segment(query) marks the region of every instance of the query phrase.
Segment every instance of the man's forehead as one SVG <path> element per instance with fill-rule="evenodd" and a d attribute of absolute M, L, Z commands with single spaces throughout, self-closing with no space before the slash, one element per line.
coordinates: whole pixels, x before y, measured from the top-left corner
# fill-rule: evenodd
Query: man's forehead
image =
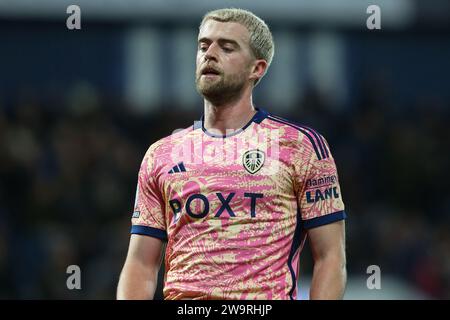
<path fill-rule="evenodd" d="M 224 38 L 234 40 L 240 43 L 248 42 L 249 38 L 249 33 L 246 27 L 240 23 L 234 22 L 222 22 L 211 19 L 208 19 L 202 26 L 199 32 L 198 39 L 207 38 L 211 40 L 215 40 L 220 38 Z"/>

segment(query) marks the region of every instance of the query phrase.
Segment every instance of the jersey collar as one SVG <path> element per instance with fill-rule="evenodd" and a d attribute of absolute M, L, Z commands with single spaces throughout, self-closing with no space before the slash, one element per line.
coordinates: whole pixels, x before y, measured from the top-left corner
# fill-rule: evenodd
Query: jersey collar
<path fill-rule="evenodd" d="M 199 121 L 195 121 L 194 126 L 194 131 L 195 129 L 199 129 L 201 128 L 203 132 L 207 135 L 211 137 L 218 138 L 226 138 L 234 136 L 242 132 L 254 122 L 259 124 L 260 123 L 267 117 L 268 113 L 264 110 L 259 108 L 255 108 L 256 112 L 257 111 L 250 121 L 243 127 L 241 129 L 237 130 L 231 134 L 227 135 L 219 135 L 208 132 L 208 131 L 204 126 L 204 114 Z"/>

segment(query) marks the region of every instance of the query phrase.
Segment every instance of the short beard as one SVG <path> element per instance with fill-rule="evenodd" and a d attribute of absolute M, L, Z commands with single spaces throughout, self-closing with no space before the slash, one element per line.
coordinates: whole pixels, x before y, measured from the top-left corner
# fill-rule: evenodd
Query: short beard
<path fill-rule="evenodd" d="M 245 75 L 243 74 L 236 75 L 225 77 L 221 73 L 221 79 L 214 83 L 209 83 L 201 82 L 200 76 L 196 78 L 196 87 L 199 94 L 216 106 L 224 105 L 231 102 L 238 100 L 242 93 L 244 89 L 245 85 Z"/>

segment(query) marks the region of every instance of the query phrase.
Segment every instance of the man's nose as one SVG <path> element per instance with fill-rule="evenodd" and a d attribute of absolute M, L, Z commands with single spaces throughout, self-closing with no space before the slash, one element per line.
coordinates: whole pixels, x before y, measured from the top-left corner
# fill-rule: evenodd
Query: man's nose
<path fill-rule="evenodd" d="M 217 48 L 215 44 L 213 43 L 211 43 L 208 47 L 207 52 L 206 50 L 205 55 L 204 57 L 206 61 L 211 60 L 217 61 Z"/>

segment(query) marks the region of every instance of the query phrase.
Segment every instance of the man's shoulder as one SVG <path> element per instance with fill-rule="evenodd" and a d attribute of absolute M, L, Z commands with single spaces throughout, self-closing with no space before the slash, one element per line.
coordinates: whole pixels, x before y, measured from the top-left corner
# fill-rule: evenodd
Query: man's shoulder
<path fill-rule="evenodd" d="M 282 130 L 281 138 L 288 141 L 293 145 L 299 147 L 305 147 L 315 151 L 319 160 L 329 157 L 329 149 L 328 144 L 324 136 L 315 129 L 308 125 L 305 125 L 296 121 L 270 113 L 268 113 L 266 120 L 272 129 L 277 129 Z"/>
<path fill-rule="evenodd" d="M 266 118 L 274 128 L 281 128 L 294 132 L 299 132 L 304 135 L 320 135 L 320 133 L 315 129 L 310 126 L 301 123 L 293 120 L 270 113 L 268 113 Z"/>
<path fill-rule="evenodd" d="M 192 126 L 186 127 L 188 128 L 174 130 L 171 134 L 164 137 L 154 142 L 148 147 L 147 154 L 151 154 L 153 157 L 158 154 L 163 153 L 168 150 L 170 151 L 176 143 L 189 135 L 194 130 L 194 126 L 190 125 Z"/>

